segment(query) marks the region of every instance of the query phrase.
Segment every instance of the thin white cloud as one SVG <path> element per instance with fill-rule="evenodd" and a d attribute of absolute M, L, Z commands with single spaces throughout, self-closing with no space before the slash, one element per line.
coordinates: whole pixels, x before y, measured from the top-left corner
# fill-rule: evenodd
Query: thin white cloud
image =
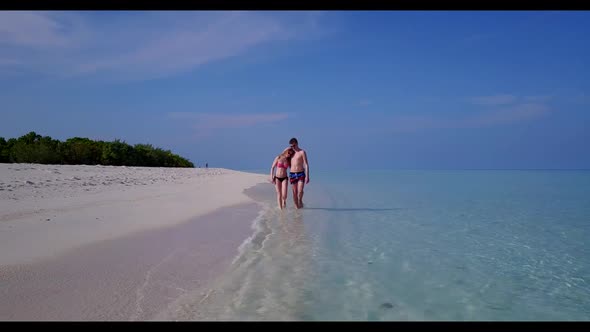
<path fill-rule="evenodd" d="M 548 114 L 551 110 L 549 107 L 543 104 L 527 103 L 523 103 L 512 107 L 500 109 L 479 114 L 468 118 L 458 123 L 463 127 L 482 127 L 498 125 L 509 124 L 531 120 Z"/>
<path fill-rule="evenodd" d="M 193 128 L 200 130 L 227 129 L 253 127 L 262 124 L 266 124 L 279 122 L 288 118 L 290 116 L 286 113 L 261 113 L 239 114 L 225 114 L 203 113 L 177 112 L 173 112 L 168 115 L 174 119 L 180 119 L 188 121 L 194 124 Z"/>
<path fill-rule="evenodd" d="M 590 104 L 590 94 L 588 93 L 579 93 L 573 97 L 567 98 L 567 101 L 575 104 L 582 105 L 586 105 Z"/>
<path fill-rule="evenodd" d="M 0 66 L 12 66 L 21 64 L 22 62 L 16 59 L 6 58 L 0 58 Z"/>
<path fill-rule="evenodd" d="M 0 44 L 16 45 L 21 46 L 38 48 L 43 47 L 65 46 L 68 42 L 68 37 L 61 31 L 64 27 L 57 21 L 48 16 L 41 13 L 20 11 L 0 11 Z"/>
<path fill-rule="evenodd" d="M 468 42 L 474 42 L 481 41 L 487 39 L 492 38 L 494 35 L 490 33 L 472 33 L 464 38 L 463 41 Z"/>
<path fill-rule="evenodd" d="M 9 59 L 17 59 L 30 70 L 67 76 L 78 75 L 107 74 L 128 78 L 146 78 L 161 77 L 192 70 L 208 63 L 240 55 L 255 47 L 273 42 L 313 36 L 320 30 L 318 23 L 319 17 L 316 13 L 220 12 L 188 12 L 96 12 L 87 13 L 67 12 L 0 12 L 0 54 Z"/>
<path fill-rule="evenodd" d="M 536 103 L 543 103 L 548 102 L 554 99 L 554 96 L 550 95 L 532 95 L 530 96 L 526 96 L 522 98 L 527 102 Z"/>
<path fill-rule="evenodd" d="M 480 96 L 476 97 L 468 98 L 468 101 L 473 104 L 480 105 L 492 106 L 503 105 L 511 104 L 516 102 L 518 98 L 516 96 L 509 94 L 497 94 L 499 95 L 484 96 Z"/>
<path fill-rule="evenodd" d="M 431 129 L 445 129 L 478 128 L 514 124 L 533 120 L 549 114 L 552 110 L 546 104 L 524 103 L 508 107 L 502 108 L 460 116 L 446 117 L 430 115 L 404 116 L 393 117 L 390 122 L 389 131 L 398 132 L 413 132 Z"/>
<path fill-rule="evenodd" d="M 582 95 L 581 97 L 580 95 L 577 101 L 579 103 L 586 105 L 590 104 L 590 95 Z"/>
<path fill-rule="evenodd" d="M 370 100 L 361 100 L 358 105 L 362 107 L 364 107 L 368 106 L 372 104 L 372 101 Z"/>

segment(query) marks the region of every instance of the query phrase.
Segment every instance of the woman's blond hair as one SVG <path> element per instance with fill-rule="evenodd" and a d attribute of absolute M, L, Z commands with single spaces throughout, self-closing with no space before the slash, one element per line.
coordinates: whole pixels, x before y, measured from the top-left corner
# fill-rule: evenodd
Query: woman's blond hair
<path fill-rule="evenodd" d="M 281 158 L 281 157 L 285 158 L 289 160 L 291 159 L 292 155 L 289 155 L 288 152 L 293 150 L 291 149 L 293 148 L 288 147 L 290 148 L 287 148 L 283 151 L 282 152 L 278 157 Z"/>

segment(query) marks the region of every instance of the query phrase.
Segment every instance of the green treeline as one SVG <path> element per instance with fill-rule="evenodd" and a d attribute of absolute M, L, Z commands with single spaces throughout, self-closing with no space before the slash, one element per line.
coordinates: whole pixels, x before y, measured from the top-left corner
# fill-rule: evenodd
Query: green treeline
<path fill-rule="evenodd" d="M 97 141 L 86 138 L 74 137 L 62 142 L 47 136 L 42 137 L 33 131 L 17 139 L 13 138 L 6 140 L 0 136 L 0 163 L 27 163 L 50 164 L 72 164 L 129 166 L 166 167 L 194 167 L 193 163 L 167 150 L 156 148 L 149 144 L 137 144 L 133 146 L 119 140 L 111 142 Z"/>

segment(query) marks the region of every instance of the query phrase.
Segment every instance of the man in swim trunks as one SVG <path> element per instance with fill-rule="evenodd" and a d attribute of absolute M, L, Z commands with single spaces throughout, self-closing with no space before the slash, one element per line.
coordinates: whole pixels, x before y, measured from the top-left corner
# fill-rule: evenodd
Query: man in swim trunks
<path fill-rule="evenodd" d="M 306 152 L 298 146 L 298 142 L 296 138 L 292 138 L 289 142 L 290 146 L 295 152 L 291 159 L 290 171 L 289 175 L 293 190 L 293 197 L 296 208 L 301 209 L 303 206 L 303 200 L 302 202 L 304 185 L 309 183 L 309 167 Z"/>

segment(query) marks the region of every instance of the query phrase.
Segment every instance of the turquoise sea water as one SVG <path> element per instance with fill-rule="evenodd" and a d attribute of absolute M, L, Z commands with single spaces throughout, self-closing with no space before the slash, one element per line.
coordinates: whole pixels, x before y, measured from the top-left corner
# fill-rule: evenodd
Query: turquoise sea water
<path fill-rule="evenodd" d="M 590 171 L 397 171 L 314 172 L 304 198 L 306 209 L 295 211 L 289 194 L 288 210 L 277 210 L 273 187 L 269 184 L 252 188 L 248 194 L 264 202 L 265 208 L 254 224 L 256 230 L 251 240 L 243 246 L 230 271 L 204 292 L 185 297 L 171 312 L 174 319 L 225 320 L 586 320 L 590 319 Z"/>

